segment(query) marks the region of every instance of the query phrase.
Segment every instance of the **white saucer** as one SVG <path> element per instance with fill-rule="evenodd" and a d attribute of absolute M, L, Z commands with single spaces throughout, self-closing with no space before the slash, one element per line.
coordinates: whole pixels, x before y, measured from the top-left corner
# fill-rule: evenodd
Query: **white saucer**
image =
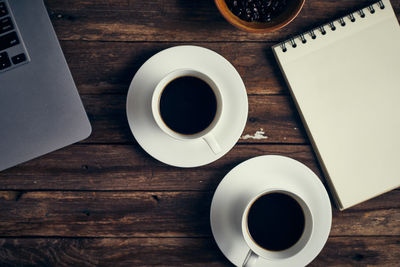
<path fill-rule="evenodd" d="M 271 260 L 260 258 L 256 261 L 256 266 L 290 267 L 307 265 L 319 254 L 328 238 L 331 226 L 332 214 L 330 201 L 327 192 L 318 177 L 307 167 L 298 161 L 282 156 L 260 156 L 248 160 L 238 165 L 227 174 L 219 185 L 212 200 L 210 217 L 212 231 L 217 244 L 225 256 L 236 266 L 242 266 L 249 250 L 242 234 L 241 225 L 242 213 L 249 199 L 256 194 L 269 188 L 283 188 L 296 194 L 308 203 L 313 216 L 314 230 L 309 242 L 299 253 L 287 259 Z"/>
<path fill-rule="evenodd" d="M 153 56 L 142 65 L 135 75 L 130 86 L 127 98 L 127 116 L 130 128 L 135 138 L 145 151 L 158 160 L 167 164 L 180 167 L 195 167 L 211 163 L 224 155 L 235 145 L 244 129 L 247 120 L 248 106 L 247 93 L 243 82 L 238 72 L 227 60 L 220 55 L 208 49 L 196 46 L 177 46 L 162 51 Z M 152 92 L 159 81 L 167 74 L 176 69 L 189 68 L 203 72 L 211 78 L 220 86 L 221 92 L 224 96 L 224 110 L 220 120 L 213 132 L 221 148 L 220 154 L 214 154 L 204 140 L 197 140 L 183 141 L 177 140 L 164 133 L 157 125 L 152 116 L 151 103 Z"/>

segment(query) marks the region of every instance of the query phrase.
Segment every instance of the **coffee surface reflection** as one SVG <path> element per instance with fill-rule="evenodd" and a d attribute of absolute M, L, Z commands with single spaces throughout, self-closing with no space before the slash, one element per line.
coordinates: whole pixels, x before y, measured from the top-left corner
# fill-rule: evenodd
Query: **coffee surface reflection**
<path fill-rule="evenodd" d="M 177 133 L 185 135 L 191 135 L 199 133 L 206 129 L 213 121 L 217 112 L 217 100 L 213 90 L 210 85 L 201 79 L 191 76 L 181 76 L 169 82 L 164 88 L 161 94 L 159 104 L 159 111 L 162 119 L 168 128 Z"/>
<path fill-rule="evenodd" d="M 305 216 L 302 208 L 296 200 L 287 194 L 277 192 L 273 192 L 262 195 L 254 201 L 249 210 L 247 217 L 247 224 L 249 233 L 254 242 L 264 249 L 272 251 L 281 251 L 289 248 L 296 244 L 303 234 L 305 226 Z"/>

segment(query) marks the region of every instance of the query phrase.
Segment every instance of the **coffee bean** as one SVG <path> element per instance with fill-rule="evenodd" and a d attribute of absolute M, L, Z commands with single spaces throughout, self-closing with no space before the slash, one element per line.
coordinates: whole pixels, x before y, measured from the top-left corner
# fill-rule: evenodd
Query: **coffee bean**
<path fill-rule="evenodd" d="M 285 8 L 287 4 L 287 0 L 225 0 L 228 7 L 232 13 L 241 19 L 250 22 L 254 21 L 259 22 L 268 22 L 282 13 Z"/>

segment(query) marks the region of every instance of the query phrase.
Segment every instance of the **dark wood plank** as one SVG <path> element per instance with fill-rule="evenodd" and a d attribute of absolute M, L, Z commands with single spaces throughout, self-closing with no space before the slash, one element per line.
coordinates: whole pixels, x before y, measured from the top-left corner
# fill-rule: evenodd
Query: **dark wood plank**
<path fill-rule="evenodd" d="M 242 135 L 244 137 L 238 142 L 243 143 L 268 143 L 307 144 L 308 140 L 304 131 L 296 110 L 290 96 L 249 96 L 249 112 L 246 126 Z M 135 142 L 134 138 L 129 127 L 126 116 L 126 96 L 120 95 L 114 95 L 100 96 L 94 95 L 88 96 L 84 95 L 82 99 L 92 124 L 93 130 L 90 137 L 81 143 L 131 143 Z M 262 129 L 265 133 L 265 139 L 258 139 L 248 138 L 256 135 L 254 134 Z"/>
<path fill-rule="evenodd" d="M 84 1 L 76 0 L 72 1 L 52 0 L 46 0 L 48 8 L 57 33 L 62 40 L 77 40 L 142 41 L 229 41 L 281 41 L 296 33 L 300 33 L 313 27 L 339 17 L 376 1 L 370 0 L 348 0 L 339 2 L 331 0 L 306 1 L 305 5 L 298 17 L 288 26 L 276 32 L 265 34 L 251 34 L 236 29 L 225 21 L 218 12 L 212 0 L 189 1 L 181 0 L 172 1 L 168 0 L 136 1 L 132 0 L 106 1 Z M 391 1 L 398 16 L 400 14 L 400 1 Z"/>
<path fill-rule="evenodd" d="M 227 259 L 219 252 L 216 243 L 210 238 L 105 238 L 99 238 L 91 239 L 81 238 L 77 239 L 65 238 L 60 239 L 56 238 L 44 239 L 38 238 L 28 239 L 22 238 L 14 239 L 4 238 L 0 240 L 0 266 L 7 266 L 35 265 L 44 266 L 231 266 Z"/>
<path fill-rule="evenodd" d="M 209 210 L 212 198 L 214 192 L 82 192 L 38 191 L 32 192 L 0 191 L 0 236 L 4 237 L 23 236 L 95 237 L 199 237 L 212 236 L 209 224 Z M 399 190 L 395 190 L 343 212 L 334 210 L 331 236 L 356 235 L 400 235 L 400 213 Z"/>
<path fill-rule="evenodd" d="M 386 267 L 398 266 L 398 260 L 400 257 L 400 237 L 396 236 L 397 237 L 333 237 L 329 238 L 327 244 L 319 255 L 309 266 L 338 266 L 343 267 L 366 266 L 388 266 Z"/>
<path fill-rule="evenodd" d="M 309 146 L 275 145 L 236 145 L 233 150 L 219 160 L 206 166 L 195 168 L 184 169 L 172 167 L 157 161 L 147 154 L 137 145 L 74 145 L 44 156 L 0 173 L 0 189 L 18 190 L 191 190 L 214 191 L 222 178 L 236 165 L 250 158 L 261 155 L 276 154 L 289 156 L 303 162 L 321 176 Z"/>
<path fill-rule="evenodd" d="M 161 50 L 174 46 L 185 44 L 176 42 L 172 43 L 147 43 L 101 42 L 67 41 L 62 41 L 61 45 L 78 88 L 81 94 L 122 94 L 126 95 L 131 81 L 134 75 L 141 65 L 149 58 Z M 240 74 L 245 83 L 248 94 L 287 94 L 287 88 L 270 48 L 272 43 L 268 42 L 264 43 L 198 43 L 191 43 L 189 44 L 206 47 L 220 54 L 233 64 Z"/>
<path fill-rule="evenodd" d="M 5 266 L 37 265 L 44 266 L 169 266 L 232 266 L 219 250 L 213 238 L 99 238 L 93 239 L 81 238 L 77 239 L 65 238 L 1 238 L 0 243 L 0 265 Z M 397 266 L 400 255 L 400 246 L 399 237 L 331 237 L 319 256 L 309 266 L 386 266 L 390 267 Z"/>

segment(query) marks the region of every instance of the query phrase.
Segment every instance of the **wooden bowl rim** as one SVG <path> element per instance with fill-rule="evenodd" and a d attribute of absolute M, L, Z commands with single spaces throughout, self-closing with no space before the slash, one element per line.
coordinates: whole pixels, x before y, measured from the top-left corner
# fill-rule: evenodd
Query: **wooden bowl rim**
<path fill-rule="evenodd" d="M 300 4 L 297 7 L 296 11 L 281 22 L 277 24 L 270 27 L 260 28 L 256 28 L 249 26 L 252 24 L 261 25 L 266 23 L 252 22 L 247 22 L 242 20 L 232 13 L 227 6 L 225 0 L 214 0 L 217 7 L 222 16 L 231 24 L 237 28 L 250 32 L 255 33 L 266 33 L 274 31 L 280 29 L 284 27 L 294 20 L 298 15 L 302 9 L 305 3 L 305 0 L 300 0 Z"/>

